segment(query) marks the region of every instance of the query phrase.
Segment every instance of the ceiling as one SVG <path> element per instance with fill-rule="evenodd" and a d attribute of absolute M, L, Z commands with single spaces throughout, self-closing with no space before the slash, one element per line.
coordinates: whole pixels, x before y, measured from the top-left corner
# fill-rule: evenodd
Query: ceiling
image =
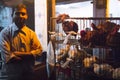
<path fill-rule="evenodd" d="M 92 1 L 90 0 L 56 0 L 56 5 L 67 4 L 79 2 L 88 1 Z"/>

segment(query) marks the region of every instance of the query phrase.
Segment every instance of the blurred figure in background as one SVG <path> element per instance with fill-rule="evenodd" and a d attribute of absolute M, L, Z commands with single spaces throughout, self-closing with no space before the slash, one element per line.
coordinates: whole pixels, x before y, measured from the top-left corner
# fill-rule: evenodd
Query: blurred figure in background
<path fill-rule="evenodd" d="M 11 7 L 7 7 L 4 3 L 4 0 L 0 0 L 0 32 L 3 28 L 8 27 L 8 24 L 9 26 L 12 22 L 12 8 Z"/>

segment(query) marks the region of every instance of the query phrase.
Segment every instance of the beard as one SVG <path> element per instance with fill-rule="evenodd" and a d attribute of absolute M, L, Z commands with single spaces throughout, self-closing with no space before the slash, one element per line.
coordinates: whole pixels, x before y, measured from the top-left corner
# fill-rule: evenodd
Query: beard
<path fill-rule="evenodd" d="M 21 29 L 25 24 L 26 23 L 26 19 L 24 18 L 15 18 L 14 21 L 17 27 Z"/>

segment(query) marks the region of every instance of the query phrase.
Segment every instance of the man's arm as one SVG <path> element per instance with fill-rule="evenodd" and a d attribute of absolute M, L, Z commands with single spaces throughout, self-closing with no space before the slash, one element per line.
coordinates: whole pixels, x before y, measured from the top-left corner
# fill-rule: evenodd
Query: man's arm
<path fill-rule="evenodd" d="M 32 34 L 31 32 L 31 37 L 30 41 L 31 39 L 30 44 L 30 51 L 28 52 L 20 52 L 16 51 L 13 53 L 17 56 L 22 57 L 29 55 L 27 56 L 33 55 L 34 57 L 35 58 L 41 56 L 41 55 L 43 51 L 43 50 L 42 46 L 35 33 L 34 31 Z"/>

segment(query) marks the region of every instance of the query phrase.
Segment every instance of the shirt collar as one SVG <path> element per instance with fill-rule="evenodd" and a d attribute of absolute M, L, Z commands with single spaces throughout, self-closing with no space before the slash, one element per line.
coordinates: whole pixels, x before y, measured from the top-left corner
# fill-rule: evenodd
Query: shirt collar
<path fill-rule="evenodd" d="M 19 29 L 14 22 L 12 25 L 12 31 L 14 31 L 14 32 L 19 30 Z M 25 29 L 26 25 L 25 25 L 21 30 L 23 30 L 24 27 Z"/>
<path fill-rule="evenodd" d="M 14 32 L 19 30 L 15 23 L 13 23 L 12 27 L 12 31 L 14 31 Z"/>
<path fill-rule="evenodd" d="M 14 28 L 13 26 L 12 28 L 12 32 L 13 30 L 14 34 L 17 32 L 18 32 L 19 28 L 17 27 L 15 23 L 13 23 Z M 25 25 L 19 32 L 25 35 L 26 35 L 24 31 L 24 28 L 27 26 Z"/>

